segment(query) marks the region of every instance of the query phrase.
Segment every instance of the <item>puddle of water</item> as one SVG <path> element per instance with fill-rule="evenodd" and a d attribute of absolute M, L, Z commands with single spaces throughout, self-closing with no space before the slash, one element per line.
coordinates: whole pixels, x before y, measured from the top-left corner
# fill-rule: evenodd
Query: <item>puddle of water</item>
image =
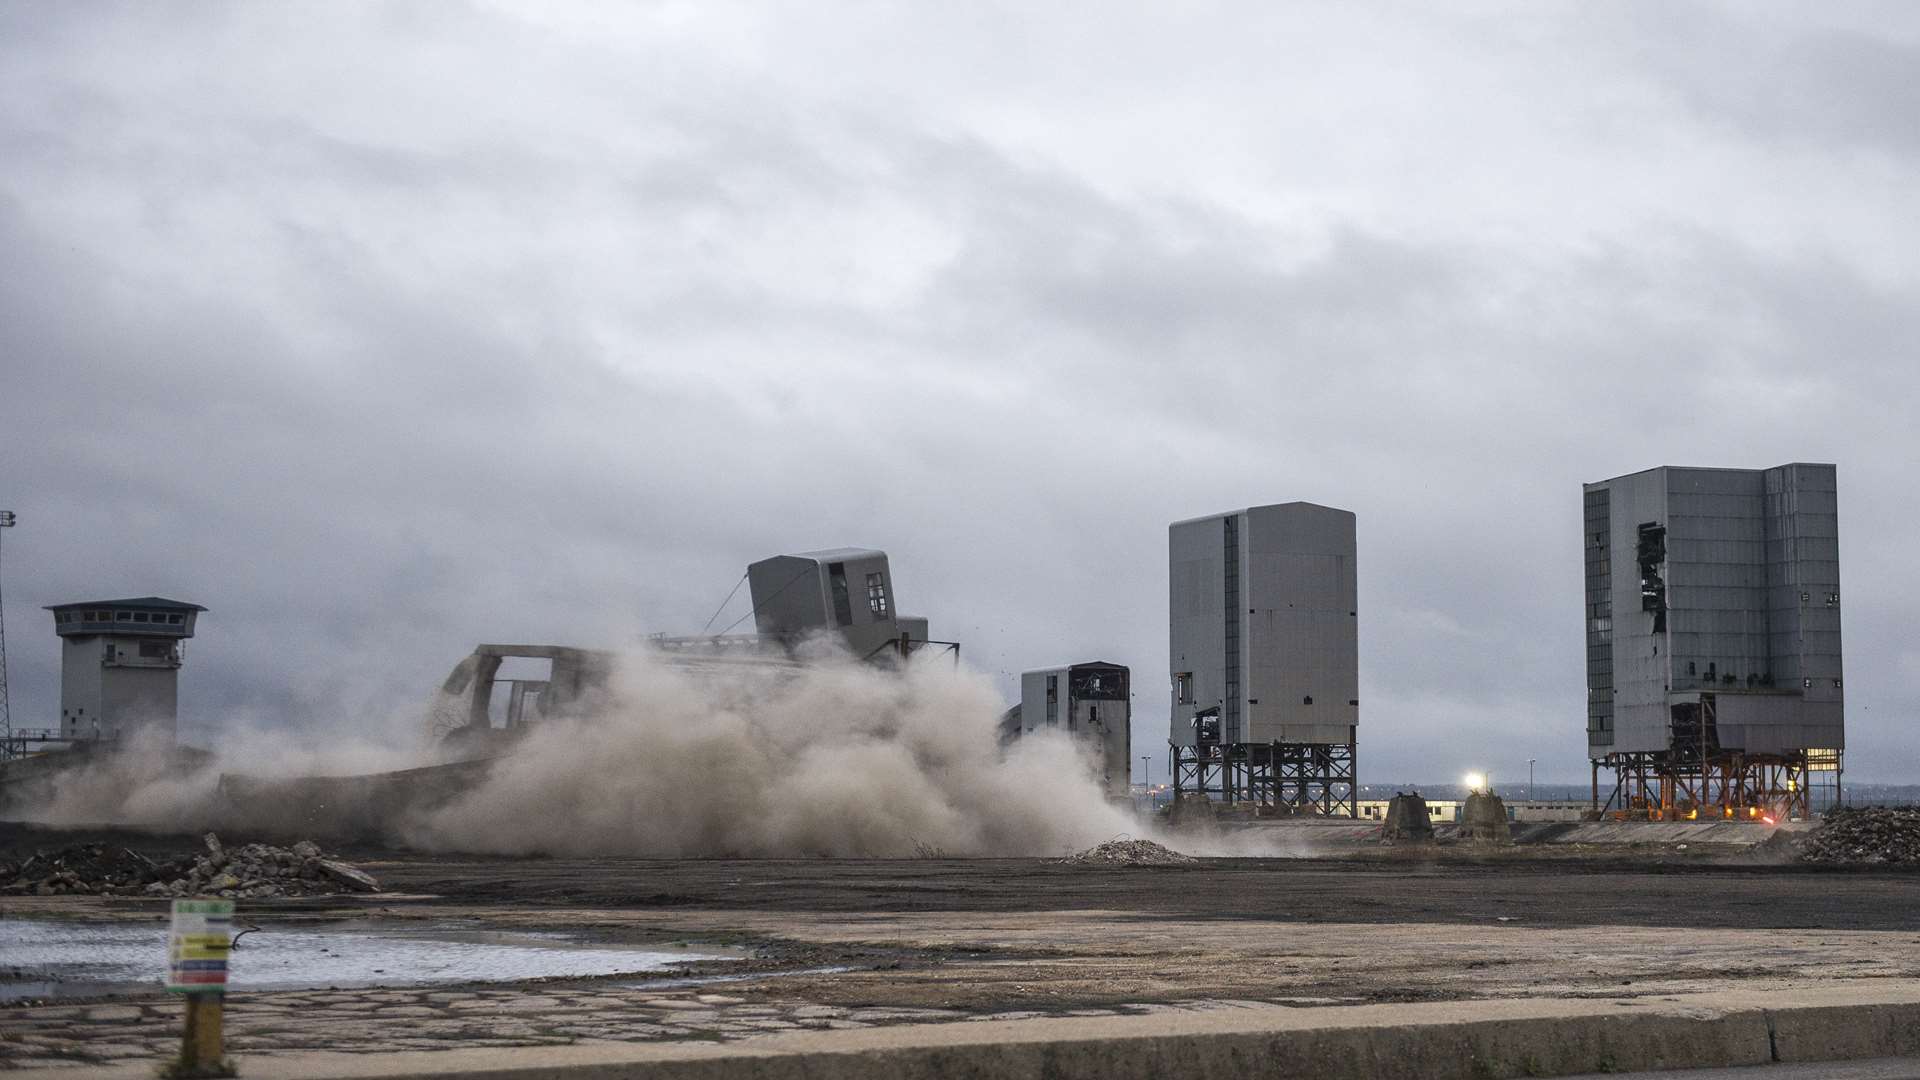
<path fill-rule="evenodd" d="M 684 988 L 731 982 L 753 981 L 785 977 L 842 973 L 855 970 L 848 966 L 828 966 L 786 971 L 660 979 L 639 983 L 625 984 L 625 988 L 650 990 Z"/>
<path fill-rule="evenodd" d="M 298 929 L 271 927 L 242 936 L 231 954 L 229 984 L 235 990 L 389 987 L 617 975 L 665 970 L 692 961 L 740 958 L 727 950 L 654 946 L 637 947 L 584 943 L 560 933 L 515 933 L 451 929 Z M 0 918 L 0 1001 L 49 996 L 88 996 L 161 986 L 166 962 L 166 927 Z"/>

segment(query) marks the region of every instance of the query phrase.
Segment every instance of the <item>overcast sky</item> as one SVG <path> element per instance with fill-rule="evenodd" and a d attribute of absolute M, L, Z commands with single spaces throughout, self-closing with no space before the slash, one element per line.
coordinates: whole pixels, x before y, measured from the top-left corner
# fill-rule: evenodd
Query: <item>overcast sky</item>
<path fill-rule="evenodd" d="M 0 4 L 0 505 L 21 515 L 4 542 L 14 724 L 56 723 L 58 650 L 43 604 L 155 592 L 207 605 L 181 681 L 188 733 L 204 744 L 230 723 L 363 735 L 399 725 L 478 640 L 616 645 L 646 631 L 697 632 L 751 560 L 781 551 L 868 544 L 890 551 L 899 599 L 1014 694 L 1018 670 L 1099 657 L 1135 669 L 1136 748 L 1166 768 L 1166 524 L 1191 515 L 1304 498 L 1359 515 L 1362 778 L 1451 780 L 1467 767 L 1585 780 L 1580 484 L 1663 463 L 1760 467 L 1804 459 L 1839 464 L 1850 776 L 1893 781 L 1920 773 L 1920 440 L 1914 343 L 1920 315 L 1920 10 L 1907 3 L 1524 3 L 1436 4 Z"/>

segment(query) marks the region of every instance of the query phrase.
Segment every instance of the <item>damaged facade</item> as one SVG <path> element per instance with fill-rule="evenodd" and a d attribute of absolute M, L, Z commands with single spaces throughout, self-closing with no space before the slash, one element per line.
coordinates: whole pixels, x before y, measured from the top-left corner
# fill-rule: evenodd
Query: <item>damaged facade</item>
<path fill-rule="evenodd" d="M 1130 671 L 1126 666 L 1094 661 L 1074 665 L 1023 672 L 1021 682 L 1021 703 L 1006 714 L 1003 724 L 1002 744 L 1043 731 L 1063 732 L 1083 747 L 1089 765 L 1109 799 L 1129 799 L 1132 757 L 1130 735 Z"/>
<path fill-rule="evenodd" d="M 1657 819 L 1804 815 L 1814 808 L 1812 788 L 1837 798 L 1844 741 L 1836 471 L 1834 465 L 1797 463 L 1763 470 L 1660 467 L 1584 486 L 1588 744 L 1595 775 L 1594 802 L 1616 812 Z M 1599 775 L 1614 772 L 1615 784 L 1603 801 Z"/>

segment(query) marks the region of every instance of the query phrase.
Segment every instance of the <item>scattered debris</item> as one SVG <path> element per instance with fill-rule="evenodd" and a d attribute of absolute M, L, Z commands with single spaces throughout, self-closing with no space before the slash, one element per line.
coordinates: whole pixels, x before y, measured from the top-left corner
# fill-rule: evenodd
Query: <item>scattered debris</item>
<path fill-rule="evenodd" d="M 1871 807 L 1830 811 L 1820 826 L 1799 843 L 1799 858 L 1805 862 L 1827 864 L 1857 864 L 1920 865 L 1920 807 Z"/>
<path fill-rule="evenodd" d="M 1121 836 L 1059 860 L 1062 864 L 1130 867 L 1135 866 L 1176 865 L 1198 862 L 1196 858 L 1170 849 L 1152 841 Z"/>
<path fill-rule="evenodd" d="M 255 843 L 228 850 L 214 833 L 205 837 L 205 852 L 157 864 L 131 849 L 103 844 L 81 844 L 50 852 L 40 852 L 16 866 L 0 864 L 0 895 L 139 895 L 159 897 L 211 896 L 249 898 L 317 895 L 344 892 L 379 892 L 376 879 L 347 863 L 328 858 L 312 841 L 301 841 L 288 849 Z"/>

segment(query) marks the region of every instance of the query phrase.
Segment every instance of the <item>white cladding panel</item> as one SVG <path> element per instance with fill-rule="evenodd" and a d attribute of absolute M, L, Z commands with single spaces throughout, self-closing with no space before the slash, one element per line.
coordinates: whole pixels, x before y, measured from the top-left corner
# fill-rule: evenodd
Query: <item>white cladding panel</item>
<path fill-rule="evenodd" d="M 112 647 L 107 639 L 95 636 L 62 638 L 61 735 L 75 739 L 103 737 L 101 665 L 104 651 Z"/>
<path fill-rule="evenodd" d="M 164 740 L 173 741 L 177 730 L 178 641 L 139 636 L 89 635 L 63 638 L 61 735 L 76 739 L 129 738 L 143 731 L 157 731 Z M 143 655 L 142 650 L 165 650 L 163 654 Z"/>
<path fill-rule="evenodd" d="M 1350 512 L 1301 503 L 1253 508 L 1247 512 L 1245 592 L 1248 663 L 1246 740 L 1250 742 L 1345 743 L 1357 723 L 1358 677 L 1356 551 L 1355 516 Z"/>

